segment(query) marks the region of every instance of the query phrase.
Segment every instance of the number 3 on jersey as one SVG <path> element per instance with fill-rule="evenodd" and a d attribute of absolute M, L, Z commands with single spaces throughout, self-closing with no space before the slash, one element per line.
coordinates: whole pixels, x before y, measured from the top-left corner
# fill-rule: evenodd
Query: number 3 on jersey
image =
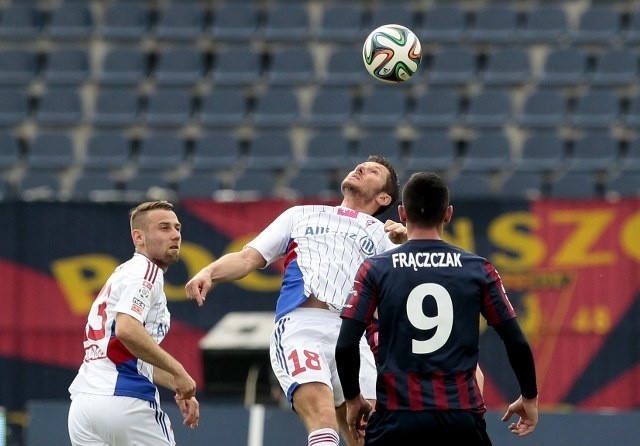
<path fill-rule="evenodd" d="M 407 315 L 410 323 L 415 327 L 421 330 L 425 330 L 436 329 L 434 334 L 429 340 L 420 340 L 412 339 L 412 352 L 418 354 L 426 354 L 431 353 L 437 350 L 445 344 L 451 334 L 453 323 L 453 306 L 451 297 L 447 290 L 439 284 L 433 283 L 425 283 L 415 287 L 408 296 L 406 307 Z M 427 296 L 431 296 L 435 301 L 437 309 L 437 316 L 427 316 L 423 310 L 423 301 Z"/>
<path fill-rule="evenodd" d="M 321 365 L 318 353 L 307 350 L 303 350 L 303 358 L 300 358 L 300 356 L 297 350 L 293 350 L 287 358 L 293 363 L 294 369 L 290 375 L 295 376 L 309 369 L 314 370 L 321 370 Z M 301 359 L 303 359 L 304 363 L 305 364 L 301 363 Z"/>
<path fill-rule="evenodd" d="M 105 326 L 107 319 L 106 309 L 107 305 L 106 301 L 110 295 L 111 287 L 105 285 L 97 296 L 89 314 L 88 321 L 86 328 L 86 339 L 94 341 L 98 341 L 105 337 L 106 333 Z"/>

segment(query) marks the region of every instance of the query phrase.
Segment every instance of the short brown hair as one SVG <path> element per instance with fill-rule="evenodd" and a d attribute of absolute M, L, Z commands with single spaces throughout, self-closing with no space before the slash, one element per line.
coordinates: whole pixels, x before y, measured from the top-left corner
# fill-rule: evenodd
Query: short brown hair
<path fill-rule="evenodd" d="M 392 198 L 388 205 L 382 206 L 374 214 L 374 216 L 382 213 L 394 205 L 399 198 L 400 192 L 398 177 L 396 172 L 390 161 L 383 157 L 378 155 L 370 155 L 366 161 L 369 162 L 373 162 L 384 166 L 389 172 L 389 176 L 383 190 L 385 192 Z"/>
<path fill-rule="evenodd" d="M 145 215 L 149 211 L 157 209 L 172 211 L 174 210 L 173 204 L 167 201 L 163 200 L 159 200 L 157 201 L 143 202 L 130 210 L 129 215 L 130 224 L 131 230 L 140 228 L 141 224 L 141 217 Z"/>

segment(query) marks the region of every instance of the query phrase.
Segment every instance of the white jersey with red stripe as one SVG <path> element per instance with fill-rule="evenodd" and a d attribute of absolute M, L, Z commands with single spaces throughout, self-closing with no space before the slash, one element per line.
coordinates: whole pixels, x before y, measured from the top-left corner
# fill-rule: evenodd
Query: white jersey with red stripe
<path fill-rule="evenodd" d="M 153 366 L 135 357 L 117 338 L 115 334 L 116 317 L 118 313 L 125 313 L 140 321 L 154 341 L 159 344 L 164 338 L 170 328 L 170 314 L 167 308 L 166 296 L 163 289 L 163 271 L 143 254 L 135 253 L 131 259 L 117 267 L 96 298 L 90 311 L 85 329 L 84 347 L 85 357 L 77 375 L 69 388 L 72 399 L 75 393 L 127 396 L 149 401 L 158 401 L 157 389 L 153 381 Z"/>
<path fill-rule="evenodd" d="M 300 305 L 311 295 L 326 303 L 335 310 L 340 310 L 346 301 L 358 268 L 364 259 L 397 246 L 390 240 L 382 222 L 372 216 L 339 206 L 313 205 L 293 206 L 285 211 L 247 245 L 259 251 L 268 264 L 285 255 L 285 268 L 282 287 L 276 308 L 276 320 Z"/>

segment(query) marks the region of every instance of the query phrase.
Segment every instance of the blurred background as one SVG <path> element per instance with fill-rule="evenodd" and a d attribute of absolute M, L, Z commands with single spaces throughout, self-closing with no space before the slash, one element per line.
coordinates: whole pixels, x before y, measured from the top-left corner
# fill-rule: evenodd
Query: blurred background
<path fill-rule="evenodd" d="M 175 429 L 182 444 L 209 444 L 213 435 L 224 445 L 276 445 L 304 439 L 306 435 L 273 382 L 268 361 L 268 340 L 280 279 L 280 263 L 236 283 L 217 286 L 203 309 L 184 299 L 184 283 L 203 266 L 228 251 L 237 250 L 284 209 L 298 203 L 339 202 L 339 181 L 354 165 L 373 152 L 393 160 L 402 181 L 417 170 L 439 171 L 450 183 L 455 214 L 446 238 L 491 260 L 500 272 L 536 355 L 543 418 L 531 441 L 541 444 L 635 444 L 640 407 L 640 134 L 640 2 L 608 0 L 517 1 L 153 0 L 0 0 L 0 222 L 5 230 L 0 242 L 0 420 L 6 419 L 6 445 L 66 444 L 67 389 L 82 359 L 82 334 L 88 307 L 115 265 L 132 255 L 126 212 L 140 200 L 163 198 L 175 201 L 185 231 L 181 260 L 165 277 L 173 327 L 164 344 L 199 381 L 204 419 L 198 432 Z M 367 74 L 361 59 L 362 42 L 372 29 L 390 22 L 411 28 L 422 42 L 423 60 L 418 72 L 404 84 L 385 85 Z M 481 364 L 486 375 L 489 430 L 497 445 L 511 443 L 497 419 L 518 391 L 502 347 L 493 330 L 482 327 Z M 164 395 L 165 408 L 172 412 L 171 395 Z"/>

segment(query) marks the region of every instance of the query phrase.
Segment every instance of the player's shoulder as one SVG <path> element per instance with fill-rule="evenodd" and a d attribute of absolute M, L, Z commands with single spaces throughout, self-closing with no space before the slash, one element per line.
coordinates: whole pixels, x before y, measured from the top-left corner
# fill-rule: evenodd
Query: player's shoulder
<path fill-rule="evenodd" d="M 122 277 L 133 279 L 142 279 L 150 284 L 154 284 L 159 280 L 161 281 L 163 276 L 163 272 L 157 265 L 144 255 L 137 253 L 135 253 L 132 258 L 122 264 L 118 267 L 118 271 Z"/>

